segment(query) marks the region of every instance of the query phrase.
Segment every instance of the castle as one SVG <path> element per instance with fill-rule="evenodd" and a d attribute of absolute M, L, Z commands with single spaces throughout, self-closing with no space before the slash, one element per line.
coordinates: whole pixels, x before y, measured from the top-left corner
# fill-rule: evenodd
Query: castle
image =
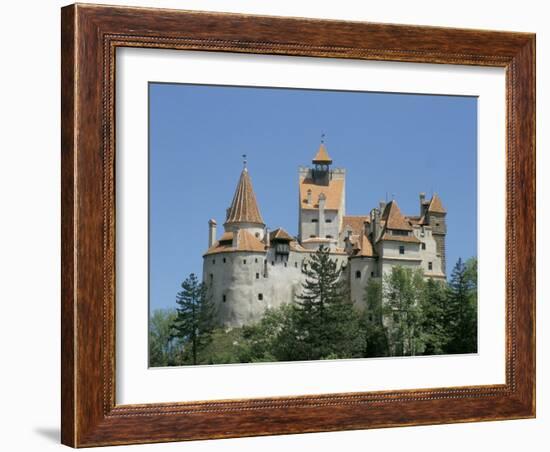
<path fill-rule="evenodd" d="M 445 258 L 446 212 L 437 193 L 429 200 L 421 192 L 418 216 L 403 216 L 396 201 L 382 202 L 367 215 L 353 216 L 346 215 L 345 196 L 346 173 L 344 169 L 331 168 L 332 162 L 325 146 L 322 142 L 312 162 L 313 167 L 299 167 L 299 214 L 298 237 L 293 237 L 282 228 L 269 230 L 263 221 L 245 162 L 230 206 L 227 210 L 223 234 L 217 240 L 217 222 L 213 219 L 209 220 L 208 249 L 203 257 L 203 279 L 217 309 L 219 323 L 229 327 L 241 326 L 258 321 L 266 310 L 293 301 L 295 294 L 300 292 L 305 277 L 301 266 L 321 246 L 329 248 L 331 257 L 342 266 L 353 303 L 359 306 L 363 303 L 365 288 L 370 278 L 379 278 L 397 265 L 422 269 L 426 278 L 445 279 Z"/>

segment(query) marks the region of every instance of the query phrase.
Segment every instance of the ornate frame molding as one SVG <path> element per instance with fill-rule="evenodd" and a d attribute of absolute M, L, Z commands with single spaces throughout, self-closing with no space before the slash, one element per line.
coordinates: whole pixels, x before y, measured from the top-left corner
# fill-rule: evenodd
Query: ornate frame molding
<path fill-rule="evenodd" d="M 62 13 L 62 442 L 72 447 L 321 431 L 534 417 L 535 409 L 535 37 L 531 34 L 241 15 L 85 5 L 63 7 Z M 270 54 L 505 67 L 506 73 L 507 136 L 506 225 L 506 383 L 501 385 L 234 400 L 138 405 L 115 405 L 115 134 L 115 56 L 117 47 L 137 47 Z"/>

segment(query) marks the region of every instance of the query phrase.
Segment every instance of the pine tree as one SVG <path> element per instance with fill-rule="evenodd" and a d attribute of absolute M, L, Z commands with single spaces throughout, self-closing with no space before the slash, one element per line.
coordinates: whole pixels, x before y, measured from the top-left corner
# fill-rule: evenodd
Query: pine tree
<path fill-rule="evenodd" d="M 469 260 L 466 266 L 460 258 L 454 267 L 449 285 L 448 300 L 446 313 L 449 335 L 449 339 L 445 347 L 445 352 L 454 354 L 461 353 L 473 353 L 477 351 L 477 260 Z"/>
<path fill-rule="evenodd" d="M 445 282 L 436 281 L 430 278 L 426 281 L 421 304 L 421 324 L 423 339 L 425 344 L 424 355 L 443 354 L 445 345 L 448 341 L 448 320 L 446 315 L 447 293 Z"/>
<path fill-rule="evenodd" d="M 331 259 L 328 248 L 321 246 L 317 252 L 313 254 L 303 269 L 306 279 L 302 286 L 302 293 L 297 298 L 293 326 L 296 336 L 296 346 L 293 353 L 300 356 L 294 359 L 308 359 L 306 360 L 353 357 L 357 353 L 359 336 L 357 332 L 357 317 L 348 295 L 342 275 L 342 270 L 336 261 Z"/>
<path fill-rule="evenodd" d="M 181 285 L 182 289 L 177 295 L 176 300 L 177 306 L 177 315 L 173 325 L 173 331 L 172 336 L 182 339 L 188 344 L 190 348 L 192 365 L 198 363 L 199 352 L 207 346 L 211 339 L 211 334 L 214 327 L 214 307 L 207 295 L 207 288 L 205 283 L 199 282 L 195 274 L 191 273 Z"/>

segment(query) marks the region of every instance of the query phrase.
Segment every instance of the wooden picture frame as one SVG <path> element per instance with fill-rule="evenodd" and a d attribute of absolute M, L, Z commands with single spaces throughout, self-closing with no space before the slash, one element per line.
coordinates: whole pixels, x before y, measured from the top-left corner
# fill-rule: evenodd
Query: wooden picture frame
<path fill-rule="evenodd" d="M 82 5 L 77 4 L 62 8 L 62 356 L 62 443 L 76 447 L 343 430 L 412 425 L 526 418 L 535 417 L 535 38 L 534 34 L 290 18 L 154 9 Z M 338 58 L 503 67 L 506 71 L 506 384 L 500 385 L 334 394 L 307 396 L 117 406 L 115 402 L 115 119 L 114 90 L 117 47 L 137 47 Z"/>

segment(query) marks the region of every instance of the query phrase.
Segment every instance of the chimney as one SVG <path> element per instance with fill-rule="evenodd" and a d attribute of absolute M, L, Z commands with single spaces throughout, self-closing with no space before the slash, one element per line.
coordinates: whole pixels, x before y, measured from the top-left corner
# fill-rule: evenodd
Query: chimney
<path fill-rule="evenodd" d="M 217 222 L 213 219 L 208 220 L 209 229 L 208 244 L 208 248 L 211 248 L 214 244 L 216 240 Z"/>
<path fill-rule="evenodd" d="M 420 206 L 420 216 L 423 216 L 425 212 L 423 211 L 425 210 L 424 207 L 426 194 L 423 192 L 419 194 Z"/>
<path fill-rule="evenodd" d="M 378 239 L 380 227 L 380 211 L 376 208 L 371 210 L 371 222 L 372 238 L 374 244 Z"/>
<path fill-rule="evenodd" d="M 325 235 L 325 214 L 326 196 L 323 192 L 319 195 L 318 202 L 319 207 L 318 224 L 318 237 L 323 238 Z"/>
<path fill-rule="evenodd" d="M 379 206 L 380 214 L 383 214 L 384 210 L 386 206 L 386 202 L 382 200 L 379 201 Z"/>
<path fill-rule="evenodd" d="M 307 194 L 307 199 L 306 201 L 308 205 L 312 205 L 312 193 L 311 189 L 308 189 Z"/>

